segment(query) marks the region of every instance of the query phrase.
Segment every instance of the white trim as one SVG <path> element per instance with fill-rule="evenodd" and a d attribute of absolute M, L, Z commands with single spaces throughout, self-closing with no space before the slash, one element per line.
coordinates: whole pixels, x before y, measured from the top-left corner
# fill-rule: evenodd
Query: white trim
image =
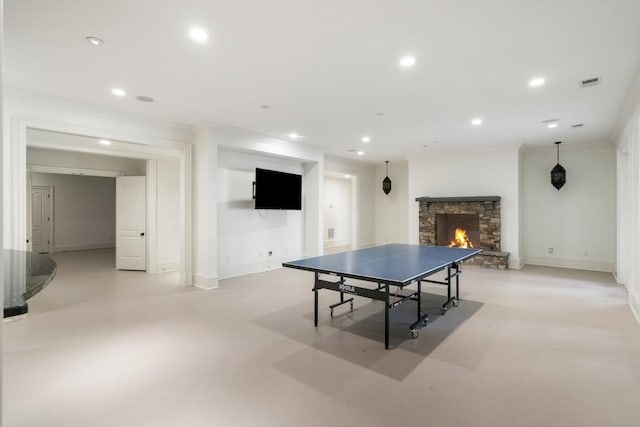
<path fill-rule="evenodd" d="M 608 272 L 613 273 L 613 262 L 605 262 L 587 261 L 567 259 L 556 259 L 536 257 L 524 257 L 523 260 L 525 265 L 534 265 L 552 267 L 587 270 L 592 271 Z"/>
<path fill-rule="evenodd" d="M 154 160 L 147 160 L 146 165 L 146 253 L 146 271 L 150 273 L 157 273 L 157 254 L 158 250 L 157 245 L 157 162 Z"/>
<path fill-rule="evenodd" d="M 157 265 L 156 273 L 162 273 L 175 272 L 179 270 L 179 262 L 171 262 L 167 263 L 162 263 Z"/>
<path fill-rule="evenodd" d="M 337 239 L 325 240 L 324 243 L 324 247 L 327 248 L 349 245 L 351 247 L 352 240 L 348 238 L 347 239 L 343 239 L 335 240 Z"/>
<path fill-rule="evenodd" d="M 84 244 L 78 245 L 74 245 L 54 246 L 53 253 L 61 252 L 66 252 L 79 251 L 101 249 L 108 249 L 115 248 L 115 244 L 112 242 L 104 242 L 106 243 Z"/>
<path fill-rule="evenodd" d="M 518 258 L 509 258 L 508 265 L 509 269 L 521 269 L 524 265 L 522 262 L 522 260 Z"/>
<path fill-rule="evenodd" d="M 45 165 L 27 164 L 27 171 L 31 172 L 73 175 L 79 175 L 103 177 L 113 177 L 124 176 L 127 174 L 122 171 L 108 170 L 92 169 L 71 167 L 49 166 Z"/>
<path fill-rule="evenodd" d="M 215 289 L 219 288 L 219 280 L 217 275 L 213 276 L 209 276 L 198 274 L 194 274 L 194 286 L 203 289 L 208 290 Z"/>
<path fill-rule="evenodd" d="M 193 148 L 191 144 L 184 144 L 180 156 L 180 232 L 182 237 L 180 251 L 180 283 L 187 286 L 193 285 L 192 232 L 193 228 L 192 219 L 192 193 L 193 189 L 192 178 L 192 152 Z"/>
<path fill-rule="evenodd" d="M 639 324 L 640 322 L 640 299 L 636 293 L 630 292 L 629 295 L 629 304 L 631 308 L 632 312 L 636 318 Z"/>

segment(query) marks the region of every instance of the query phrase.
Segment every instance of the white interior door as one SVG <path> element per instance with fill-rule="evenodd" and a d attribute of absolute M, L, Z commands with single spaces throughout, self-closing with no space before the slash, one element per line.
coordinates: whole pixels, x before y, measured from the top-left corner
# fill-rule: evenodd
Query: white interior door
<path fill-rule="evenodd" d="M 32 252 L 41 253 L 47 253 L 52 252 L 51 242 L 52 216 L 51 208 L 52 202 L 52 188 L 44 186 L 32 186 L 31 191 L 31 206 L 32 246 Z"/>
<path fill-rule="evenodd" d="M 123 270 L 146 270 L 146 239 L 145 235 L 146 223 L 146 176 L 125 176 L 116 178 L 116 268 Z"/>

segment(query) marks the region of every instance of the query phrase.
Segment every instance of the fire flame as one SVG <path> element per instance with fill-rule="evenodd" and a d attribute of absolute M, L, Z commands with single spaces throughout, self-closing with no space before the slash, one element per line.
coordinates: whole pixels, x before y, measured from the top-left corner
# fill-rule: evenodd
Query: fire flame
<path fill-rule="evenodd" d="M 455 228 L 455 235 L 454 240 L 450 241 L 449 247 L 472 248 L 473 248 L 473 244 L 469 239 L 466 233 L 466 230 L 459 228 Z"/>

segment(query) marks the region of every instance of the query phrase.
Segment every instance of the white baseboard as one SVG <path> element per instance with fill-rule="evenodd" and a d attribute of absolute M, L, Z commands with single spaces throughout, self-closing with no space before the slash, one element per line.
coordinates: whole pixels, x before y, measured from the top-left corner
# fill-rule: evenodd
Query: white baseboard
<path fill-rule="evenodd" d="M 55 245 L 53 252 L 61 252 L 78 251 L 100 249 L 106 249 L 115 248 L 115 244 L 112 242 L 107 243 L 88 244 L 72 245 Z"/>
<path fill-rule="evenodd" d="M 219 288 L 219 280 L 218 276 L 210 276 L 199 274 L 194 274 L 194 278 L 193 282 L 196 287 L 207 290 L 215 289 Z"/>
<path fill-rule="evenodd" d="M 611 262 L 605 262 L 587 261 L 567 259 L 544 258 L 536 257 L 524 257 L 523 260 L 525 265 L 532 265 L 564 268 L 606 272 L 612 273 L 615 265 Z"/>
<path fill-rule="evenodd" d="M 171 263 L 166 263 L 158 264 L 156 267 L 156 272 L 158 273 L 162 273 L 179 271 L 179 262 L 169 262 Z"/>
<path fill-rule="evenodd" d="M 633 313 L 635 316 L 638 323 L 640 323 L 640 295 L 634 292 L 629 292 L 629 304 Z"/>
<path fill-rule="evenodd" d="M 339 246 L 350 245 L 352 240 L 348 239 L 333 239 L 331 240 L 325 240 L 323 246 L 326 247 L 334 247 Z"/>
<path fill-rule="evenodd" d="M 522 259 L 516 258 L 509 258 L 508 265 L 509 269 L 521 269 L 524 265 L 521 260 Z"/>

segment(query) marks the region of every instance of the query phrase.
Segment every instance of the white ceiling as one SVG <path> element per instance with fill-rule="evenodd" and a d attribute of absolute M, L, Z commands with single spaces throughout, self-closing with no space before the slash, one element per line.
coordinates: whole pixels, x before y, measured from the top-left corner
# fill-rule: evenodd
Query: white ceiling
<path fill-rule="evenodd" d="M 302 142 L 324 147 L 332 154 L 368 161 L 393 160 L 458 148 L 505 145 L 551 145 L 556 140 L 577 144 L 608 143 L 615 121 L 637 77 L 640 63 L 640 0 L 482 0 L 433 1 L 427 0 L 230 0 L 5 0 L 5 85 L 125 112 L 189 124 L 210 120 L 286 139 L 291 131 L 304 135 Z M 206 27 L 211 39 L 204 45 L 195 44 L 186 36 L 191 25 Z M 397 63 L 404 54 L 413 54 L 418 62 L 412 69 L 401 69 Z M 579 80 L 602 77 L 601 85 L 580 90 Z M 90 34 L 105 39 L 105 46 L 93 47 L 83 39 Z M 542 75 L 548 83 L 538 88 L 528 87 L 529 79 Z M 109 91 L 116 86 L 126 90 L 129 96 L 117 99 Z M 559 118 L 558 129 L 549 129 L 540 121 Z M 469 123 L 473 117 L 483 117 L 484 123 L 476 128 Z M 135 100 L 140 94 L 157 100 L 151 104 Z M 359 139 L 368 134 L 373 140 L 365 145 Z M 348 149 L 365 150 L 361 158 Z M 570 128 L 575 123 L 585 123 L 581 129 Z"/>

